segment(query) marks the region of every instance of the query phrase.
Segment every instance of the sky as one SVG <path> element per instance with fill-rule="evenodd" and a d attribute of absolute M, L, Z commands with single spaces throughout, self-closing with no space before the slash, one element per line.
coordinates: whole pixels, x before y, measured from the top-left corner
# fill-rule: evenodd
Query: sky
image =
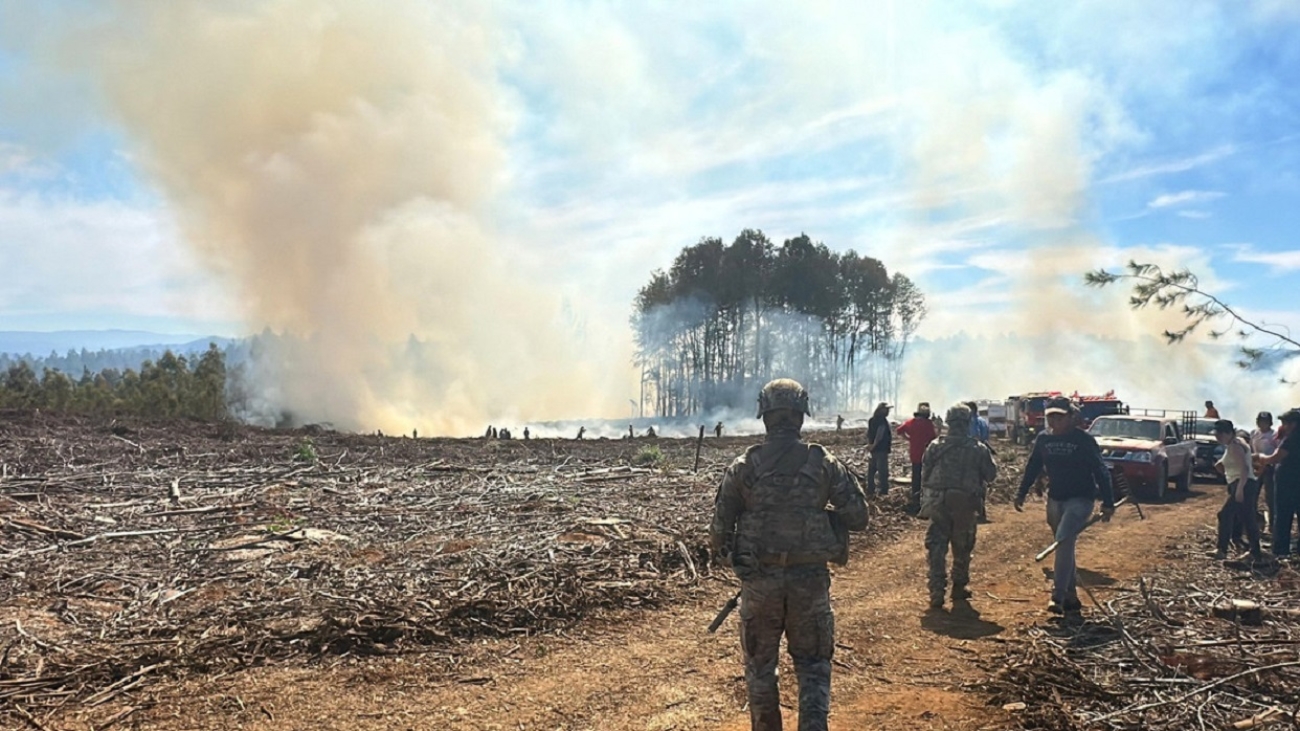
<path fill-rule="evenodd" d="M 272 328 L 303 333 L 329 362 L 283 400 L 354 426 L 428 423 L 433 430 L 468 431 L 485 419 L 569 418 L 624 413 L 635 388 L 628 321 L 635 292 L 687 244 L 761 227 L 776 243 L 804 232 L 833 249 L 871 255 L 917 282 L 930 303 L 921 338 L 1096 335 L 1131 340 L 1179 323 L 1171 313 L 1129 311 L 1123 286 L 1087 290 L 1082 273 L 1135 260 L 1193 269 L 1202 284 L 1253 320 L 1300 331 L 1300 171 L 1300 4 L 1289 1 L 1076 1 L 619 3 L 554 0 L 546 3 L 304 0 L 0 2 L 0 271 L 0 330 L 120 328 L 230 336 Z M 1015 389 L 1015 381 L 1052 379 L 1018 372 L 1015 379 L 975 375 L 912 379 L 906 396 Z M 402 347 L 413 337 L 439 354 L 415 366 Z M 1073 367 L 1068 354 L 1023 355 L 1046 369 Z M 1104 389 L 1106 380 L 1071 372 L 1076 387 Z M 1202 380 L 1220 365 L 1204 362 L 1190 376 Z"/>

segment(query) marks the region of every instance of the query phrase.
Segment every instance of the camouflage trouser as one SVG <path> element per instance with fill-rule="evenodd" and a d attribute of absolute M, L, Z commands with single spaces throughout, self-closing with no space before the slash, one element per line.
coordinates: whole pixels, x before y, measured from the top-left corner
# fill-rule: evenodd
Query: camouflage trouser
<path fill-rule="evenodd" d="M 970 579 L 969 571 L 972 554 L 975 546 L 977 525 L 976 518 L 980 500 L 979 496 L 957 490 L 947 490 L 942 493 L 942 498 L 935 501 L 930 510 L 931 523 L 925 538 L 929 564 L 928 585 L 931 600 L 942 600 L 947 586 L 947 555 L 950 544 L 952 551 L 952 575 L 954 591 L 965 589 Z"/>
<path fill-rule="evenodd" d="M 741 602 L 741 635 L 752 727 L 753 731 L 780 731 L 782 724 L 776 672 L 781 636 L 786 635 L 788 651 L 794 663 L 799 687 L 799 731 L 823 731 L 827 729 L 830 695 L 831 663 L 834 647 L 834 622 L 829 597 L 830 575 L 824 564 L 785 567 L 764 567 L 758 574 L 742 583 Z"/>

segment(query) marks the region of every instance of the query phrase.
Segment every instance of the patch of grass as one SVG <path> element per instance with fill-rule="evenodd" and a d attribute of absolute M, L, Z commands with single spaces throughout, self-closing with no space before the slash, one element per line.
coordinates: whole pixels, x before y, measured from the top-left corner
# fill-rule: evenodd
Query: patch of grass
<path fill-rule="evenodd" d="M 664 460 L 664 456 L 658 445 L 648 445 L 643 447 L 632 457 L 631 461 L 632 465 L 640 467 L 648 467 L 660 465 Z"/>

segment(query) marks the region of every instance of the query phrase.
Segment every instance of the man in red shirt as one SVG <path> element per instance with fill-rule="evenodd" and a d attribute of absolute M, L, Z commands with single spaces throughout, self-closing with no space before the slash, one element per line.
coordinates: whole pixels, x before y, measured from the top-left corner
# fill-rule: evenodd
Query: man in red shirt
<path fill-rule="evenodd" d="M 898 427 L 896 433 L 906 438 L 909 445 L 909 457 L 912 467 L 910 496 L 907 512 L 914 515 L 919 512 L 921 497 L 921 472 L 923 456 L 927 447 L 937 436 L 937 430 L 932 420 L 928 402 L 921 402 L 913 416 Z"/>

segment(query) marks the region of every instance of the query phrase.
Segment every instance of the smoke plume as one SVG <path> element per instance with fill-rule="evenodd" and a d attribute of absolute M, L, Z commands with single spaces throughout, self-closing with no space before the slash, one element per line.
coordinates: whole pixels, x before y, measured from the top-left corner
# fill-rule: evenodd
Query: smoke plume
<path fill-rule="evenodd" d="M 496 85 L 494 19 L 477 3 L 431 3 L 409 0 L 369 3 L 293 0 L 252 3 L 120 1 L 90 15 L 63 49 L 66 62 L 97 74 L 106 104 L 125 130 L 138 164 L 178 216 L 186 241 L 232 284 L 250 326 L 295 334 L 297 346 L 276 354 L 275 382 L 268 384 L 278 408 L 303 421 L 326 420 L 345 428 L 475 434 L 494 415 L 539 413 L 558 416 L 619 412 L 630 388 L 600 370 L 604 358 L 574 359 L 582 344 L 562 322 L 556 296 L 513 277 L 487 222 L 492 193 L 500 186 L 509 108 Z"/>

